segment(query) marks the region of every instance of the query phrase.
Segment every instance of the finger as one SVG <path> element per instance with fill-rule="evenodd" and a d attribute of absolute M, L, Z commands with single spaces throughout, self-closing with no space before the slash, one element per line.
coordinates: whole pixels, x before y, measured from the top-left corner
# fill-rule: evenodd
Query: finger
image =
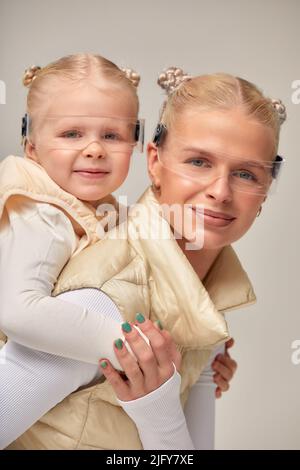
<path fill-rule="evenodd" d="M 218 387 L 216 387 L 215 392 L 215 397 L 218 398 L 216 399 L 221 398 L 222 394 L 222 392 L 220 388 Z"/>
<path fill-rule="evenodd" d="M 230 387 L 229 383 L 225 380 L 224 380 L 220 374 L 215 374 L 213 377 L 214 382 L 215 382 L 222 392 L 228 391 L 228 390 Z"/>
<path fill-rule="evenodd" d="M 213 360 L 212 369 L 218 363 L 220 363 L 230 370 L 232 372 L 232 376 L 234 375 L 237 369 L 237 364 L 235 360 L 234 360 L 230 357 L 223 354 L 224 355 L 218 355 L 214 361 Z"/>
<path fill-rule="evenodd" d="M 231 338 L 227 341 L 226 340 L 225 347 L 225 354 L 228 350 L 228 349 L 232 348 L 234 345 L 234 340 L 235 339 Z"/>
<path fill-rule="evenodd" d="M 126 347 L 123 341 L 119 337 L 114 343 L 114 351 L 118 360 L 120 363 L 130 383 L 130 387 L 136 398 L 143 395 L 144 389 L 144 378 L 141 370 L 139 365 L 133 356 L 129 352 Z"/>
<path fill-rule="evenodd" d="M 219 361 L 215 361 L 212 365 L 212 369 L 216 372 L 220 374 L 225 380 L 229 381 L 231 380 L 233 376 L 233 372 L 232 369 L 226 366 L 222 363 Z"/>
<path fill-rule="evenodd" d="M 177 371 L 180 371 L 182 361 L 182 357 L 179 351 L 178 350 L 176 345 L 170 333 L 166 330 L 162 330 L 161 332 L 166 341 L 166 344 L 170 354 L 171 359 L 175 366 Z"/>
<path fill-rule="evenodd" d="M 148 338 L 150 342 L 151 347 L 154 354 L 159 367 L 165 371 L 167 375 L 171 376 L 174 371 L 172 358 L 170 349 L 172 341 L 173 341 L 171 337 L 162 333 L 162 326 L 161 322 L 157 323 L 155 327 L 153 322 L 146 318 L 141 314 L 137 314 L 136 318 L 137 322 L 136 324 L 141 330 Z"/>
<path fill-rule="evenodd" d="M 122 379 L 120 375 L 114 368 L 107 359 L 101 359 L 99 362 L 99 367 L 101 371 L 114 390 L 118 398 L 123 401 L 128 401 L 131 399 L 130 390 L 126 382 Z"/>
<path fill-rule="evenodd" d="M 123 328 L 125 338 L 130 347 L 135 355 L 138 361 L 139 366 L 147 377 L 152 377 L 153 381 L 157 380 L 159 373 L 158 366 L 155 355 L 150 344 L 147 344 L 145 339 L 141 335 L 137 328 L 133 327 L 128 322 L 122 323 L 122 330 Z"/>

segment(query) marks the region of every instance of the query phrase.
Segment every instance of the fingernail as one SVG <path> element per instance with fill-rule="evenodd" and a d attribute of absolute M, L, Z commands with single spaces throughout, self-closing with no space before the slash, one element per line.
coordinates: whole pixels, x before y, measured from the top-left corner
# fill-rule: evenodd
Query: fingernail
<path fill-rule="evenodd" d="M 108 363 L 106 361 L 102 361 L 100 364 L 100 366 L 104 369 L 107 367 Z"/>
<path fill-rule="evenodd" d="M 156 320 L 155 322 L 161 331 L 163 328 L 163 326 L 160 320 Z"/>
<path fill-rule="evenodd" d="M 131 325 L 127 322 L 123 323 L 121 326 L 123 331 L 128 333 L 132 331 Z"/>
<path fill-rule="evenodd" d="M 120 339 L 115 340 L 114 343 L 117 349 L 121 350 L 123 346 L 123 342 L 122 339 L 118 338 Z"/>
<path fill-rule="evenodd" d="M 139 312 L 136 316 L 136 320 L 140 323 L 143 323 L 145 321 L 145 317 L 140 313 Z"/>

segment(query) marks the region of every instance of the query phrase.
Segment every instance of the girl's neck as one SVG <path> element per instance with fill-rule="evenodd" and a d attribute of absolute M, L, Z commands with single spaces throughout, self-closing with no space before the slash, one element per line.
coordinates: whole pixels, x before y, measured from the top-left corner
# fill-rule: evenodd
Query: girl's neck
<path fill-rule="evenodd" d="M 201 281 L 204 279 L 222 249 L 223 248 L 213 249 L 187 250 L 185 247 L 187 240 L 183 239 L 177 239 L 177 243 L 182 250 L 185 255 L 196 273 Z"/>

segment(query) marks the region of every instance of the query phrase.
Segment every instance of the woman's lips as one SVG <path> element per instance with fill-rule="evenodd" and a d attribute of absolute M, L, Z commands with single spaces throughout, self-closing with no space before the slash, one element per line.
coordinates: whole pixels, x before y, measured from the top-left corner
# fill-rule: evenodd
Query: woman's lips
<path fill-rule="evenodd" d="M 236 218 L 237 217 L 232 217 L 229 215 L 212 211 L 204 209 L 205 210 L 200 210 L 194 209 L 197 215 L 204 218 L 204 225 L 208 225 L 216 227 L 225 227 L 231 224 Z"/>

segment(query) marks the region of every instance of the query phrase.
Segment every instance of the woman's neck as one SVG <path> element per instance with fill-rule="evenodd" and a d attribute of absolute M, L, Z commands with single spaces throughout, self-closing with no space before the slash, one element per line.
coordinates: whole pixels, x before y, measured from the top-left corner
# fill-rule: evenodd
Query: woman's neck
<path fill-rule="evenodd" d="M 182 239 L 177 239 L 177 242 L 180 247 L 195 271 L 201 281 L 204 279 L 217 257 L 222 249 L 223 248 L 213 249 L 186 250 L 185 246 L 188 240 Z"/>

